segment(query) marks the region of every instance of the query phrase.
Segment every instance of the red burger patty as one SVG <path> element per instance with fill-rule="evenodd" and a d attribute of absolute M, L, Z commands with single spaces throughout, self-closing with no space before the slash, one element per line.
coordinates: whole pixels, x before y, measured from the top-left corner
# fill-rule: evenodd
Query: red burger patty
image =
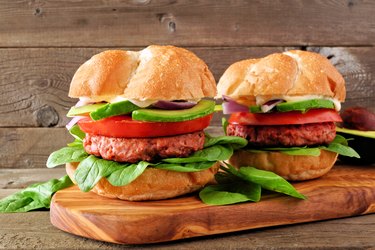
<path fill-rule="evenodd" d="M 186 157 L 190 155 L 194 152 L 203 149 L 205 138 L 203 130 L 198 132 L 167 137 L 147 138 L 121 138 L 101 136 L 100 135 L 86 134 L 83 144 L 86 152 L 93 155 L 101 157 L 107 160 L 111 160 L 119 162 L 125 162 L 134 163 L 142 160 L 151 162 L 161 158 L 182 157 Z"/>
<path fill-rule="evenodd" d="M 229 124 L 227 128 L 227 134 L 233 136 L 237 136 L 245 138 L 249 141 L 249 145 L 264 147 L 277 146 L 284 146 L 288 147 L 299 146 L 308 146 L 328 144 L 334 140 L 336 133 L 335 124 L 332 122 L 328 122 L 324 123 L 318 123 L 295 125 L 281 125 L 259 126 L 254 126 L 233 124 Z"/>

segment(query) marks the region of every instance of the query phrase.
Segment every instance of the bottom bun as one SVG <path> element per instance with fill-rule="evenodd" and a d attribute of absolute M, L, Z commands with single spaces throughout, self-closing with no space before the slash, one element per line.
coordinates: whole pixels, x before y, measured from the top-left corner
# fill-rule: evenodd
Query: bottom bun
<path fill-rule="evenodd" d="M 273 172 L 288 180 L 297 181 L 307 180 L 317 178 L 327 173 L 333 166 L 337 158 L 338 154 L 331 151 L 321 150 L 320 156 L 301 156 L 289 155 L 278 152 L 265 152 L 255 153 L 243 150 L 237 150 L 229 160 L 230 164 L 236 167 L 251 166 L 261 169 Z"/>
<path fill-rule="evenodd" d="M 208 183 L 214 182 L 214 176 L 219 167 L 219 163 L 215 163 L 212 167 L 206 170 L 197 172 L 179 172 L 163 170 L 152 168 L 147 168 L 139 177 L 129 184 L 125 186 L 112 186 L 104 177 L 99 181 L 91 191 L 99 195 L 111 198 L 115 198 L 132 201 L 153 200 L 157 200 L 170 198 L 193 192 L 200 189 Z M 74 173 L 79 163 L 69 163 L 65 165 L 67 173 L 75 184 Z"/>

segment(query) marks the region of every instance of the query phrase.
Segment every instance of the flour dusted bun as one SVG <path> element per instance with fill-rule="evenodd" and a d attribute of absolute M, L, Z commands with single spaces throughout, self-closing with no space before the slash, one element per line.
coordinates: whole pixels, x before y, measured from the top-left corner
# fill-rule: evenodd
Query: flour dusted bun
<path fill-rule="evenodd" d="M 125 186 L 113 186 L 104 178 L 101 179 L 91 191 L 99 195 L 111 198 L 115 198 L 132 201 L 151 200 L 157 200 L 170 198 L 193 192 L 200 189 L 207 184 L 214 182 L 214 174 L 218 171 L 219 163 L 215 163 L 212 167 L 206 170 L 197 172 L 189 172 L 187 173 L 163 170 L 152 168 L 147 168 L 136 180 Z M 74 181 L 74 173 L 79 163 L 68 163 L 66 166 L 66 170 L 70 178 Z"/>
<path fill-rule="evenodd" d="M 300 181 L 317 178 L 327 173 L 333 166 L 337 158 L 337 153 L 324 150 L 321 150 L 320 156 L 303 156 L 299 155 L 297 156 L 289 155 L 278 152 L 265 152 L 255 153 L 243 150 L 237 150 L 230 159 L 229 163 L 236 167 L 247 166 L 253 166 L 257 168 L 273 172 L 288 180 L 296 181 Z"/>
<path fill-rule="evenodd" d="M 194 54 L 188 50 L 172 46 L 161 46 L 153 45 L 137 52 L 133 51 L 109 50 L 95 55 L 78 69 L 73 78 L 70 87 L 69 96 L 77 98 L 80 97 L 87 97 L 93 100 L 100 101 L 119 96 L 129 99 L 142 100 L 186 100 L 197 99 L 205 97 L 212 97 L 216 95 L 216 84 L 213 76 L 205 63 Z"/>
<path fill-rule="evenodd" d="M 297 50 L 293 50 L 282 53 L 277 53 L 258 59 L 252 59 L 240 61 L 233 64 L 227 69 L 220 79 L 218 85 L 218 97 L 225 95 L 238 100 L 244 99 L 253 100 L 255 96 L 260 96 L 266 101 L 275 97 L 290 96 L 319 95 L 336 99 L 341 102 L 345 100 L 345 82 L 342 76 L 330 62 L 328 59 L 317 53 Z"/>

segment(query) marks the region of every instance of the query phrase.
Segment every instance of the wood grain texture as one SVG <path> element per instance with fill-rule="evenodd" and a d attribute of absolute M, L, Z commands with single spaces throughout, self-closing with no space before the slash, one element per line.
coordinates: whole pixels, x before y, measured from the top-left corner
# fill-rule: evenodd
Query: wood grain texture
<path fill-rule="evenodd" d="M 143 202 L 129 202 L 101 197 L 91 193 L 82 193 L 77 187 L 73 187 L 59 191 L 54 195 L 51 205 L 50 215 L 52 224 L 61 230 L 89 238 L 110 242 L 128 244 L 142 244 L 146 243 L 170 241 L 186 238 L 281 225 L 285 225 L 366 214 L 375 212 L 375 169 L 368 166 L 360 167 L 336 166 L 331 172 L 319 179 L 294 184 L 296 188 L 309 198 L 303 201 L 284 196 L 269 195 L 264 197 L 260 203 L 245 203 L 229 206 L 209 206 L 202 203 L 197 196 L 186 196 L 170 200 Z"/>
<path fill-rule="evenodd" d="M 216 235 L 156 244 L 150 244 L 136 247 L 136 249 L 158 249 L 162 250 L 183 249 L 190 250 L 213 249 L 223 250 L 232 249 L 351 249 L 371 249 L 375 244 L 375 214 L 369 215 L 318 222 L 249 230 L 239 232 Z M 130 248 L 134 249 L 133 245 L 121 245 L 93 240 L 66 233 L 57 229 L 50 223 L 49 212 L 28 212 L 30 213 L 8 214 L 0 214 L 0 249 L 79 249 L 83 250 L 102 249 L 121 249 Z M 0 188 L 0 199 L 3 191 Z"/>
<path fill-rule="evenodd" d="M 63 127 L 68 121 L 66 115 L 67 111 L 77 101 L 67 96 L 71 78 L 78 67 L 94 54 L 107 48 L 36 48 L 34 49 L 0 49 L 0 127 Z M 373 75 L 375 71 L 375 47 L 351 48 L 321 48 L 309 47 L 306 49 L 315 51 L 327 56 L 344 76 L 347 84 L 347 99 L 343 107 L 358 105 L 369 107 L 375 111 L 375 79 Z M 262 57 L 268 54 L 289 49 L 281 47 L 237 48 L 205 48 L 190 48 L 209 65 L 217 81 L 229 65 L 238 60 L 255 57 Z M 220 116 L 215 116 L 213 125 L 220 125 Z"/>
<path fill-rule="evenodd" d="M 0 47 L 89 46 L 142 46 L 150 44 L 173 44 L 187 46 L 242 46 L 317 45 L 373 45 L 375 40 L 375 28 L 373 24 L 373 12 L 375 4 L 371 1 L 342 1 L 338 0 L 326 1 L 313 0 L 271 1 L 191 1 L 186 0 L 176 1 L 167 0 L 157 1 L 144 0 L 128 1 L 69 1 L 69 5 L 62 1 L 19 1 L 7 0 L 1 2 L 0 15 Z"/>
<path fill-rule="evenodd" d="M 50 153 L 63 147 L 69 142 L 74 141 L 65 128 L 0 128 L 0 168 L 46 168 L 46 162 Z"/>
<path fill-rule="evenodd" d="M 59 179 L 66 174 L 65 168 L 48 169 L 44 168 L 45 169 L 0 169 L 0 190 L 11 189 L 11 190 L 19 188 L 24 188 L 32 184 L 39 182 L 44 182 L 49 180 L 53 178 Z"/>

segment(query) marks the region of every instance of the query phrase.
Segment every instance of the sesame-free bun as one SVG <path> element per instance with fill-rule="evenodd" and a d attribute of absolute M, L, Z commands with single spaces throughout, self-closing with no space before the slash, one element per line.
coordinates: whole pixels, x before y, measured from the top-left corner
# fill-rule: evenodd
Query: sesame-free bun
<path fill-rule="evenodd" d="M 70 87 L 69 96 L 74 98 L 85 97 L 98 101 L 119 96 L 129 99 L 140 100 L 186 100 L 197 99 L 205 97 L 212 97 L 216 95 L 216 84 L 213 76 L 206 64 L 193 53 L 185 49 L 172 46 L 161 46 L 153 45 L 139 51 L 108 50 L 95 55 L 90 59 L 80 66 L 73 77 Z"/>
<path fill-rule="evenodd" d="M 230 164 L 238 168 L 244 166 L 253 166 L 259 169 L 271 171 L 279 175 L 288 180 L 295 181 L 302 181 L 317 178 L 327 173 L 333 166 L 336 161 L 338 154 L 336 153 L 324 150 L 320 150 L 320 156 L 289 155 L 279 152 L 252 152 L 244 150 L 236 150 L 229 161 Z"/>
<path fill-rule="evenodd" d="M 243 60 L 232 64 L 225 72 L 220 79 L 218 85 L 218 97 L 220 98 L 225 95 L 237 100 L 248 100 L 249 104 L 254 104 L 254 98 L 260 96 L 266 101 L 276 97 L 287 96 L 294 96 L 317 95 L 336 99 L 341 102 L 345 100 L 345 82 L 342 76 L 330 62 L 328 59 L 317 53 L 297 50 L 293 50 L 288 52 L 271 54 L 263 58 Z"/>
<path fill-rule="evenodd" d="M 180 172 L 156 169 L 154 168 L 147 168 L 139 177 L 129 184 L 124 186 L 112 186 L 104 177 L 99 181 L 91 191 L 99 195 L 111 198 L 115 198 L 132 201 L 153 200 L 157 200 L 170 198 L 193 192 L 200 189 L 207 184 L 214 182 L 214 174 L 218 171 L 219 163 L 215 163 L 210 169 L 197 172 Z M 66 163 L 66 172 L 75 184 L 74 173 L 79 163 Z"/>

